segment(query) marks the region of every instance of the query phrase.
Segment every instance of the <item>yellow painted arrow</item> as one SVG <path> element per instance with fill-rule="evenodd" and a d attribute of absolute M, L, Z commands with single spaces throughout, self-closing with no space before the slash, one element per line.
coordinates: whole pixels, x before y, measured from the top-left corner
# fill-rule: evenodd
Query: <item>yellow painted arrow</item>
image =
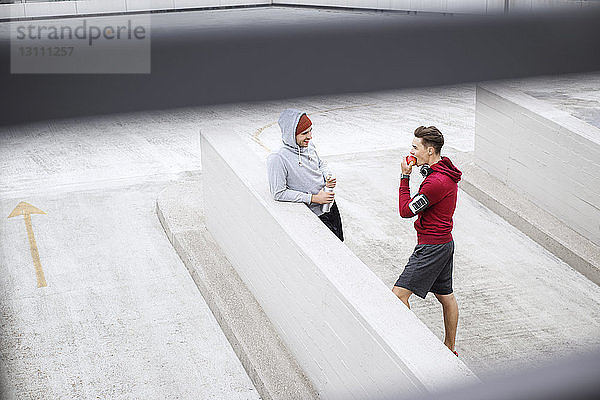
<path fill-rule="evenodd" d="M 31 214 L 46 214 L 45 212 L 25 202 L 20 202 L 7 218 L 11 218 L 20 215 L 24 216 L 25 223 L 29 240 L 30 248 L 37 278 L 37 287 L 45 287 L 47 286 L 41 264 L 38 250 L 33 231 L 31 218 Z"/>

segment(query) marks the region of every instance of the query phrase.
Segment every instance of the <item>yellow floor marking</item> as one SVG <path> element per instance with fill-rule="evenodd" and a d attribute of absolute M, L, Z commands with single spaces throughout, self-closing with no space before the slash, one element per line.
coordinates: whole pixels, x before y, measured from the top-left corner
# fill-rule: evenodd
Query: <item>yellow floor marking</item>
<path fill-rule="evenodd" d="M 265 149 L 267 152 L 271 152 L 271 151 L 267 146 L 263 144 L 259 137 L 262 132 L 266 129 L 274 125 L 277 122 L 272 122 L 260 128 L 253 134 L 252 139 Z"/>
<path fill-rule="evenodd" d="M 38 250 L 33 231 L 31 218 L 31 214 L 46 214 L 45 212 L 25 202 L 20 202 L 11 213 L 8 218 L 11 218 L 23 214 L 29 241 L 31 254 L 32 256 L 37 278 L 37 287 L 46 287 L 47 285 L 41 264 Z"/>

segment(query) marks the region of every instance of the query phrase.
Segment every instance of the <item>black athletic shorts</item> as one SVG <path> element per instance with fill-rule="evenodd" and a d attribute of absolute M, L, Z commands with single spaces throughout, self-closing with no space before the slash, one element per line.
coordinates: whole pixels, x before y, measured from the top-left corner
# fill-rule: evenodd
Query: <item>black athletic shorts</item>
<path fill-rule="evenodd" d="M 409 290 L 419 297 L 424 299 L 429 291 L 436 294 L 447 295 L 453 293 L 452 282 L 454 241 L 442 244 L 421 244 L 416 246 L 413 253 L 410 257 L 404 270 L 399 277 L 395 285 Z"/>
<path fill-rule="evenodd" d="M 321 220 L 341 241 L 344 241 L 342 225 L 341 217 L 336 202 L 334 202 L 329 212 L 323 214 L 319 216 Z"/>

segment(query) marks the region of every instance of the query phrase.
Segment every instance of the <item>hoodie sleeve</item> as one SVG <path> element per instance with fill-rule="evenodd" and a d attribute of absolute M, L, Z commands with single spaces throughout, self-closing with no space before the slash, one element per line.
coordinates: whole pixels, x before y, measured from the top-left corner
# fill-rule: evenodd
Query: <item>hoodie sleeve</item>
<path fill-rule="evenodd" d="M 409 179 L 400 179 L 399 196 L 399 213 L 402 218 L 410 218 L 415 215 L 408 206 L 411 200 L 410 194 Z"/>
<path fill-rule="evenodd" d="M 311 194 L 294 190 L 288 189 L 287 184 L 287 176 L 285 168 L 280 157 L 276 154 L 272 154 L 268 157 L 267 164 L 267 171 L 270 191 L 274 199 L 278 201 L 295 202 L 302 202 L 310 205 L 312 196 Z"/>
<path fill-rule="evenodd" d="M 417 194 L 412 199 L 410 196 L 409 179 L 401 179 L 399 190 L 399 213 L 402 218 L 411 218 L 415 215 L 409 207 L 410 202 L 418 195 L 422 194 L 426 196 L 429 203 L 427 207 L 429 207 L 438 202 L 443 198 L 443 189 L 436 179 L 426 179 L 422 184 Z"/>

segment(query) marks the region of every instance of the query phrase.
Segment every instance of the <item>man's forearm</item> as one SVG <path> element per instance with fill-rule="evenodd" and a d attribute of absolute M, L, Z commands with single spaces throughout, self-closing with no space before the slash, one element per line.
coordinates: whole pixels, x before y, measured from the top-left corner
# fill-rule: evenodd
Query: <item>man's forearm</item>
<path fill-rule="evenodd" d="M 282 189 L 284 190 L 277 191 L 274 195 L 274 199 L 278 201 L 296 202 L 300 202 L 308 204 L 312 201 L 312 195 L 308 193 L 298 191 L 290 189 Z"/>
<path fill-rule="evenodd" d="M 410 218 L 414 216 L 414 215 L 408 206 L 411 200 L 410 193 L 409 179 L 405 178 L 400 180 L 399 195 L 399 212 L 401 217 L 406 218 Z"/>

